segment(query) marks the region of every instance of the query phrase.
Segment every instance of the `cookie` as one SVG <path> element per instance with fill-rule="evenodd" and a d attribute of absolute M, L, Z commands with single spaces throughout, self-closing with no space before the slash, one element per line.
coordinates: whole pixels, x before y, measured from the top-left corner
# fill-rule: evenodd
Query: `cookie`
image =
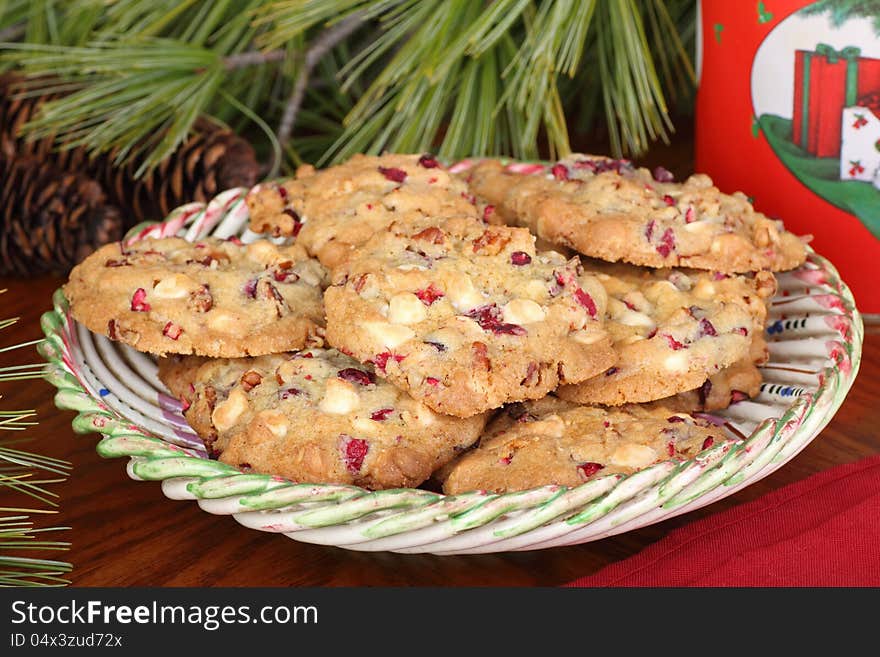
<path fill-rule="evenodd" d="M 464 174 L 473 192 L 493 204 L 509 224 L 527 226 L 534 234 L 551 242 L 567 246 L 583 254 L 613 262 L 621 261 L 652 267 L 688 267 L 731 273 L 763 270 L 782 271 L 797 267 L 806 260 L 805 242 L 783 228 L 783 224 L 756 211 L 743 193 L 723 194 L 706 174 L 691 175 L 684 183 L 675 183 L 667 170 L 636 168 L 628 161 L 577 153 L 549 167 L 517 165 L 506 167 L 495 161 L 485 161 Z"/>
<path fill-rule="evenodd" d="M 476 448 L 463 454 L 440 472 L 444 493 L 453 495 L 477 489 L 500 493 L 524 490 L 551 484 L 570 487 L 577 486 L 593 478 L 611 474 L 630 474 L 667 459 L 688 459 L 717 442 L 728 439 L 720 428 L 707 421 L 658 406 L 649 409 L 635 405 L 609 409 L 572 404 L 550 396 L 541 400 L 511 405 L 489 425 Z"/>
<path fill-rule="evenodd" d="M 202 239 L 194 243 L 176 237 L 142 240 L 128 246 L 121 243 L 106 244 L 73 269 L 64 290 L 74 318 L 91 330 L 145 352 L 193 354 L 217 357 L 239 357 L 296 349 L 320 342 L 323 322 L 322 286 L 326 284 L 326 271 L 299 246 L 277 246 L 264 239 L 247 245 L 213 238 Z"/>
<path fill-rule="evenodd" d="M 534 239 L 526 229 L 484 225 L 466 217 L 433 223 L 413 233 L 395 225 L 366 244 L 357 258 L 337 270 L 325 296 L 328 343 L 364 362 L 374 363 L 379 374 L 438 412 L 465 417 L 515 401 L 542 397 L 562 383 L 580 382 L 611 367 L 615 358 L 609 336 L 602 327 L 607 295 L 596 277 L 582 274 L 578 259 L 568 260 L 556 252 L 535 252 Z"/>
<path fill-rule="evenodd" d="M 292 353 L 236 359 L 161 358 L 159 375 L 173 393 L 180 394 L 188 405 L 184 415 L 212 453 L 219 456 L 219 460 L 247 471 L 282 476 L 297 482 L 352 484 L 372 489 L 419 486 L 433 472 L 477 440 L 486 418 L 482 415 L 465 419 L 440 416 L 374 374 L 374 370 L 333 349 L 311 349 Z"/>
<path fill-rule="evenodd" d="M 377 231 L 384 230 L 393 222 L 402 223 L 426 218 L 464 215 L 479 219 L 494 219 L 493 209 L 477 205 L 464 182 L 453 176 L 432 156 L 388 154 L 380 156 L 356 155 L 343 164 L 318 171 L 309 165 L 300 168 L 295 179 L 267 184 L 247 197 L 251 231 L 294 238 L 325 265 L 332 268 L 342 263 Z"/>
<path fill-rule="evenodd" d="M 732 404 L 755 396 L 759 393 L 762 380 L 761 370 L 747 356 L 706 379 L 699 388 L 677 394 L 657 402 L 669 408 L 685 412 L 708 411 L 715 411 L 727 408 Z"/>
<path fill-rule="evenodd" d="M 590 261 L 585 264 L 588 272 L 595 273 L 605 288 L 608 298 L 607 328 L 618 356 L 617 363 L 602 374 L 579 384 L 561 387 L 556 393 L 562 398 L 573 402 L 613 405 L 651 401 L 699 388 L 712 376 L 739 361 L 751 357 L 755 338 L 763 344 L 762 333 L 767 310 L 766 299 L 774 295 L 776 284 L 772 272 L 760 272 L 754 276 L 729 275 L 693 270 L 663 269 L 659 270 Z"/>

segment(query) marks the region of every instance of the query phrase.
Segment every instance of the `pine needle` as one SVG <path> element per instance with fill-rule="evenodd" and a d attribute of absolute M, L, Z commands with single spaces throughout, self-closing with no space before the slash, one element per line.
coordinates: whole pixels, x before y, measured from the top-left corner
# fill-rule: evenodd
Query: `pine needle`
<path fill-rule="evenodd" d="M 27 497 L 32 502 L 39 502 L 50 508 L 7 506 L 0 507 L 0 514 L 15 514 L 0 517 L 0 586 L 61 586 L 70 583 L 60 576 L 72 569 L 71 564 L 61 561 L 22 556 L 17 553 L 23 550 L 28 554 L 50 551 L 63 551 L 69 549 L 69 542 L 41 539 L 42 534 L 70 529 L 66 527 L 35 528 L 30 520 L 30 516 L 56 513 L 58 494 L 49 488 L 53 485 L 65 481 L 73 466 L 65 460 L 25 451 L 12 446 L 28 440 L 3 438 L 0 442 L 0 490 Z M 33 410 L 0 410 L 0 431 L 22 431 L 37 424 L 28 420 L 36 415 Z M 14 381 L 42 376 L 45 369 L 43 364 L 0 366 L 0 381 Z M 0 349 L 0 353 L 36 344 L 42 340 L 35 340 Z M 7 328 L 17 322 L 15 318 L 10 320 L 0 320 L 0 329 Z"/>

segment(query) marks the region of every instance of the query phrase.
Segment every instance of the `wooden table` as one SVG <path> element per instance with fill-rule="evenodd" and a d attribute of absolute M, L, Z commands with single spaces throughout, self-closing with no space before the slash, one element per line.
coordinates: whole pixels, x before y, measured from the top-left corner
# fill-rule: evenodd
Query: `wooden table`
<path fill-rule="evenodd" d="M 746 501 L 830 467 L 880 452 L 880 327 L 868 326 L 860 374 L 849 396 L 827 428 L 794 459 L 768 477 L 706 508 L 626 534 L 578 546 L 521 553 L 450 557 L 363 553 L 299 543 L 282 536 L 246 529 L 229 517 L 209 515 L 193 503 L 165 499 L 157 482 L 135 482 L 127 477 L 123 459 L 104 460 L 94 452 L 98 434 L 76 435 L 70 427 L 74 413 L 57 410 L 53 403 L 54 388 L 40 380 L 0 384 L 0 409 L 32 408 L 38 412 L 39 426 L 30 429 L 31 450 L 70 461 L 75 468 L 69 480 L 55 487 L 61 502 L 58 515 L 36 519 L 41 526 L 64 525 L 73 528 L 63 533 L 73 546 L 65 557 L 75 565 L 70 579 L 77 586 L 409 586 L 502 586 L 557 585 L 632 555 L 676 527 Z M 0 298 L 0 318 L 21 316 L 19 324 L 1 332 L 3 346 L 41 337 L 38 320 L 62 279 L 47 276 L 26 280 L 0 278 L 0 289 L 9 288 Z M 39 361 L 30 347 L 2 355 L 4 365 Z M 0 507 L 26 501 L 0 490 Z"/>

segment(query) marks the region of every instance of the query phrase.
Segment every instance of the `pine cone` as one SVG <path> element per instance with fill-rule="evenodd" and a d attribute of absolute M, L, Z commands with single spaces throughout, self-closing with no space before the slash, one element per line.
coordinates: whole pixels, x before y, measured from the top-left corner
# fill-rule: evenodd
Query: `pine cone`
<path fill-rule="evenodd" d="M 114 153 L 99 157 L 88 165 L 89 174 L 103 184 L 111 201 L 130 214 L 133 220 L 129 226 L 141 221 L 162 219 L 178 206 L 194 201 L 205 202 L 224 190 L 235 187 L 251 187 L 257 182 L 258 165 L 252 146 L 242 138 L 206 119 L 199 119 L 194 127 L 194 131 L 173 154 L 139 179 L 133 176 L 141 162 L 133 161 L 122 167 L 113 165 Z"/>
<path fill-rule="evenodd" d="M 192 133 L 170 157 L 139 179 L 134 176 L 141 162 L 133 161 L 122 167 L 114 165 L 115 151 L 91 158 L 84 148 L 57 149 L 52 137 L 29 142 L 18 135 L 21 126 L 35 116 L 42 103 L 59 95 L 19 98 L 22 78 L 12 72 L 0 76 L 0 153 L 8 157 L 28 155 L 49 162 L 63 170 L 83 171 L 104 187 L 108 202 L 120 208 L 125 217 L 125 230 L 144 220 L 161 220 L 174 208 L 193 201 L 207 201 L 221 191 L 234 187 L 251 187 L 256 183 L 259 169 L 253 146 L 231 131 L 205 118 L 197 120 Z"/>
<path fill-rule="evenodd" d="M 108 242 L 120 239 L 122 235 L 122 223 L 119 210 L 105 203 L 105 195 L 97 182 L 82 174 L 64 172 L 32 156 L 11 158 L 0 156 L 0 178 L 3 182 L 0 197 L 0 274 L 29 275 L 49 272 L 63 274 L 99 246 Z"/>

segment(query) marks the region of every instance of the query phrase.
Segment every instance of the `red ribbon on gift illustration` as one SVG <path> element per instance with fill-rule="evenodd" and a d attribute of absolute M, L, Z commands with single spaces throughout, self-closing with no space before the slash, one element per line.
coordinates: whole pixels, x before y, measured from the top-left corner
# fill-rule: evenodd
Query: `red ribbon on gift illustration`
<path fill-rule="evenodd" d="M 880 90 L 880 59 L 862 57 L 859 48 L 851 46 L 838 50 L 827 44 L 818 44 L 814 51 L 799 50 L 795 52 L 793 128 L 792 138 L 794 143 L 816 157 L 840 157 L 841 115 L 843 108 L 856 105 L 859 98 Z"/>

